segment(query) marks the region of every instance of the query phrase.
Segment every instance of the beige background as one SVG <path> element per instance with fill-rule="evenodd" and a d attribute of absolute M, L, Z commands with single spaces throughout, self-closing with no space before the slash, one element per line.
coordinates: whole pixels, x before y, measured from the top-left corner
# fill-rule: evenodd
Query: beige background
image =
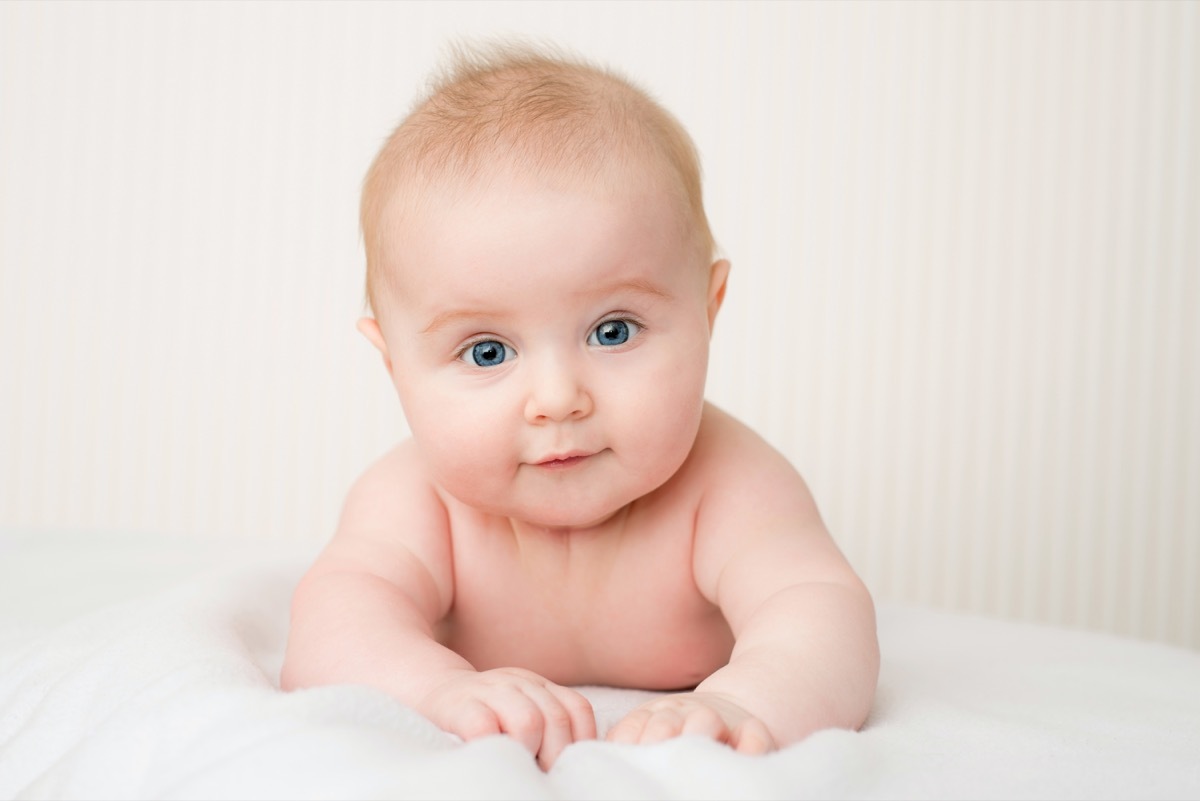
<path fill-rule="evenodd" d="M 806 474 L 836 538 L 879 597 L 1099 629 L 1200 647 L 1200 155 L 1200 7 L 1195 3 L 735 3 L 0 3 L 0 535 L 73 529 L 153 538 L 318 541 L 331 533 L 342 495 L 356 474 L 406 431 L 378 359 L 352 328 L 360 307 L 362 258 L 355 220 L 358 183 L 377 145 L 404 112 L 449 38 L 505 34 L 547 39 L 625 71 L 678 113 L 703 153 L 713 229 L 735 267 L 716 337 L 709 396 L 775 442 Z"/>

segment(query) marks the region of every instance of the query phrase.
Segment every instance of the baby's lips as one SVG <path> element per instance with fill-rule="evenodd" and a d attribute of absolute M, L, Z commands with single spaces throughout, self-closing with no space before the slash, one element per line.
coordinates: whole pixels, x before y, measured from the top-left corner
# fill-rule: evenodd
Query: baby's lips
<path fill-rule="evenodd" d="M 577 450 L 556 454 L 552 454 L 534 463 L 537 467 L 568 467 L 572 465 L 580 463 L 594 454 L 590 452 Z"/>

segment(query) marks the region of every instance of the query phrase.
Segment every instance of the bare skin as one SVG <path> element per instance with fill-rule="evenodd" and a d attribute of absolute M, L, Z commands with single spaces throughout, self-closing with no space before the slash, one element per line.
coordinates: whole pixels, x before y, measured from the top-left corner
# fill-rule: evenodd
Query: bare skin
<path fill-rule="evenodd" d="M 830 542 L 799 477 L 751 431 L 709 406 L 692 457 L 674 480 L 595 529 L 568 535 L 546 529 L 519 536 L 507 522 L 474 512 L 426 485 L 421 513 L 417 498 L 380 503 L 380 486 L 404 486 L 421 467 L 411 442 L 393 451 L 364 475 L 349 497 L 339 533 L 296 591 L 293 629 L 284 676 L 285 687 L 352 680 L 380 687 L 411 703 L 443 728 L 466 738 L 509 732 L 549 767 L 568 744 L 597 734 L 589 704 L 570 685 L 600 685 L 686 691 L 666 696 L 637 709 L 607 734 L 612 742 L 649 743 L 686 733 L 704 734 L 750 754 L 772 750 L 825 727 L 858 728 L 866 717 L 877 671 L 871 599 Z M 722 512 L 740 507 L 744 492 L 790 494 L 787 524 L 752 548 L 723 543 Z M 448 558 L 432 573 L 401 545 L 359 535 L 424 519 L 438 522 L 423 540 Z M 755 463 L 775 487 L 762 487 L 752 476 L 729 482 L 739 457 Z M 725 493 L 705 503 L 700 490 L 724 475 Z M 737 639 L 725 616 L 740 624 Z"/>
<path fill-rule="evenodd" d="M 750 754 L 784 747 L 823 727 L 861 727 L 871 706 L 879 667 L 871 596 L 831 540 L 801 476 L 752 430 L 702 400 L 709 336 L 725 290 L 728 262 L 699 263 L 668 196 L 631 178 L 620 190 L 577 191 L 520 180 L 498 181 L 424 199 L 426 214 L 405 227 L 393 267 L 403 291 L 385 319 L 361 321 L 360 329 L 382 354 L 415 435 L 369 469 L 350 491 L 336 535 L 296 589 L 282 684 L 287 689 L 346 681 L 379 687 L 464 739 L 505 732 L 519 741 L 548 769 L 570 743 L 597 736 L 593 710 L 572 685 L 596 684 L 673 691 L 637 708 L 606 734 L 615 743 L 650 743 L 685 734 L 702 734 Z"/>

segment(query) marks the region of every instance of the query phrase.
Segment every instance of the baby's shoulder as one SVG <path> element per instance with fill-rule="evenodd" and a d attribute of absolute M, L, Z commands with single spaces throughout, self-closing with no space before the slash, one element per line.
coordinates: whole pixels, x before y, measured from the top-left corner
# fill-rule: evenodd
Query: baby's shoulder
<path fill-rule="evenodd" d="M 406 587 L 428 609 L 431 616 L 444 614 L 451 597 L 450 552 L 445 510 L 426 475 L 413 443 L 407 440 L 374 461 L 355 481 L 346 496 L 336 532 L 310 570 L 310 575 L 332 572 L 354 572 L 379 577 L 398 587 Z"/>
<path fill-rule="evenodd" d="M 811 560 L 829 552 L 830 541 L 807 484 L 789 460 L 747 425 L 709 405 L 695 451 L 697 482 L 703 488 L 695 517 L 693 568 L 698 586 L 707 598 L 716 598 L 722 576 L 742 575 L 745 579 L 736 585 L 750 593 L 759 577 L 773 572 L 773 564 L 793 564 L 796 559 Z M 758 566 L 729 573 L 726 568 L 735 562 Z"/>
<path fill-rule="evenodd" d="M 408 438 L 371 463 L 352 485 L 346 497 L 343 514 L 355 517 L 366 515 L 376 519 L 410 519 L 423 513 L 438 515 L 442 505 L 439 496 L 430 480 L 413 441 Z"/>
<path fill-rule="evenodd" d="M 402 441 L 372 461 L 359 476 L 353 485 L 351 491 L 378 491 L 397 481 L 405 479 L 411 480 L 418 479 L 421 472 L 415 444 L 411 438 Z"/>
<path fill-rule="evenodd" d="M 736 531 L 741 524 L 752 524 L 757 521 L 789 518 L 811 522 L 817 518 L 815 506 L 806 482 L 789 459 L 751 428 L 727 413 L 708 403 L 687 469 L 689 482 L 697 492 L 698 505 L 697 524 L 705 523 L 719 531 Z"/>
<path fill-rule="evenodd" d="M 689 469 L 695 472 L 695 481 L 727 487 L 761 482 L 766 477 L 799 480 L 799 475 L 785 456 L 745 423 L 710 403 L 706 403 L 698 435 L 689 460 Z"/>

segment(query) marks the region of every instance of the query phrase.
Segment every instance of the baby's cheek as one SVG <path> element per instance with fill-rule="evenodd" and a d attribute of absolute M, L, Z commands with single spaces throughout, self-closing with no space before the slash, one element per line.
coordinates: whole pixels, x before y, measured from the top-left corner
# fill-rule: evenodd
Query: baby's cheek
<path fill-rule="evenodd" d="M 698 428 L 703 409 L 703 394 L 704 388 L 703 375 L 698 378 L 685 372 L 677 375 L 673 381 L 663 383 L 663 388 L 658 394 L 654 403 L 655 431 L 664 441 L 659 444 L 665 447 L 684 439 L 688 448 Z"/>
<path fill-rule="evenodd" d="M 414 436 L 435 480 L 461 500 L 470 503 L 472 498 L 483 496 L 495 491 L 495 485 L 508 474 L 512 455 L 505 436 L 501 430 L 469 416 L 456 418 L 448 410 L 442 417 L 451 423 L 426 427 L 419 433 L 414 427 Z"/>
<path fill-rule="evenodd" d="M 410 427 L 415 437 L 424 443 L 423 448 L 440 451 L 445 455 L 453 455 L 472 450 L 467 445 L 477 441 L 489 431 L 489 423 L 495 424 L 495 413 L 490 414 L 486 403 L 475 402 L 471 393 L 439 391 L 437 385 L 431 382 L 431 386 L 410 394 L 405 400 L 404 406 Z"/>
<path fill-rule="evenodd" d="M 428 458 L 439 466 L 439 470 L 449 470 L 461 475 L 472 475 L 483 472 L 496 458 L 496 435 L 485 427 L 465 423 L 460 425 L 440 426 L 432 428 L 421 439 L 422 451 L 428 454 Z"/>
<path fill-rule="evenodd" d="M 637 428 L 626 441 L 633 446 L 633 455 L 639 471 L 649 486 L 659 486 L 673 475 L 685 461 L 695 442 L 702 412 L 702 404 L 697 404 L 689 399 L 680 398 L 649 411 L 654 417 Z"/>

